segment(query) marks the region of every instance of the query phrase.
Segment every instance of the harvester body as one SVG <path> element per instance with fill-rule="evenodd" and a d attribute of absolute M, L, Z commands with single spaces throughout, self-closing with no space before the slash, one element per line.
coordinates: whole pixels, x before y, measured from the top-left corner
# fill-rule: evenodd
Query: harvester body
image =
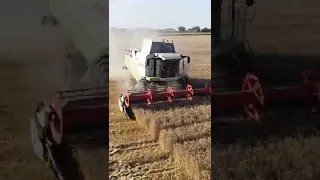
<path fill-rule="evenodd" d="M 122 68 L 130 71 L 131 76 L 130 81 L 130 86 L 128 90 L 119 97 L 119 109 L 125 114 L 128 119 L 132 119 L 133 115 L 131 109 L 131 104 L 145 103 L 150 104 L 155 101 L 167 101 L 171 102 L 175 99 L 185 97 L 191 101 L 194 95 L 210 96 L 211 88 L 209 84 L 206 84 L 203 89 L 193 89 L 191 85 L 188 84 L 188 71 L 190 63 L 190 57 L 179 54 L 175 51 L 175 47 L 173 42 L 166 39 L 160 41 L 156 41 L 149 39 L 144 39 L 140 50 L 130 48 L 126 49 L 125 56 L 125 66 Z"/>
<path fill-rule="evenodd" d="M 146 89 L 148 86 L 156 84 L 159 86 L 165 86 L 173 82 L 178 82 L 177 85 L 186 86 L 188 77 L 187 75 L 190 61 L 190 56 L 184 56 L 175 52 L 175 48 L 173 42 L 169 42 L 168 40 L 159 41 L 155 41 L 150 39 L 144 39 L 141 50 L 128 48 L 125 53 L 125 64 L 124 69 L 128 69 L 132 75 L 131 84 L 131 89 Z"/>

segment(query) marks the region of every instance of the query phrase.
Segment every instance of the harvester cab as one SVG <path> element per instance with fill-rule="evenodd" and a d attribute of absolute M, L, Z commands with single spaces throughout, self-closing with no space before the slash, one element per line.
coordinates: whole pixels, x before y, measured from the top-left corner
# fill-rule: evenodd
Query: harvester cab
<path fill-rule="evenodd" d="M 168 99 L 171 103 L 173 97 L 187 96 L 190 100 L 192 95 L 206 95 L 210 94 L 209 85 L 206 85 L 204 89 L 201 91 L 192 90 L 192 86 L 188 84 L 188 71 L 190 63 L 190 57 L 179 54 L 175 51 L 175 47 L 173 42 L 166 39 L 160 41 L 156 41 L 149 39 L 144 39 L 143 41 L 141 50 L 133 49 L 130 48 L 126 49 L 125 58 L 125 65 L 122 69 L 128 70 L 131 76 L 129 80 L 130 81 L 129 90 L 121 95 L 119 101 L 119 107 L 122 112 L 124 112 L 127 118 L 131 119 L 129 104 L 133 103 L 146 102 L 151 105 L 151 101 L 158 100 Z"/>

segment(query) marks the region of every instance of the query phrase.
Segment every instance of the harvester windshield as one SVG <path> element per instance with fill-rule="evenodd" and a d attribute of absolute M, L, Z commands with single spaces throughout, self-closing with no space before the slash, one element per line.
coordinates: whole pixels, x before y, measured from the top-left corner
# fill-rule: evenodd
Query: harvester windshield
<path fill-rule="evenodd" d="M 151 58 L 149 59 L 147 64 L 148 68 L 147 76 L 152 77 L 166 78 L 170 78 L 177 77 L 184 74 L 187 74 L 188 65 L 189 61 L 188 57 L 183 57 L 180 59 L 171 59 L 163 60 L 160 58 Z"/>
<path fill-rule="evenodd" d="M 179 75 L 179 69 L 180 61 L 178 60 L 166 60 L 161 62 L 160 74 L 161 78 L 165 78 L 176 77 Z"/>

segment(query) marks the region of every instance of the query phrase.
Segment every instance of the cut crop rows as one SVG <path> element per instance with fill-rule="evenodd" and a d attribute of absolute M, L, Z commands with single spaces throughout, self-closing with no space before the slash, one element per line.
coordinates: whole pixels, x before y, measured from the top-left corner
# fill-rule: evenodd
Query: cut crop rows
<path fill-rule="evenodd" d="M 200 105 L 190 106 L 192 102 L 182 103 L 182 107 L 177 106 L 177 104 L 171 104 L 165 103 L 161 105 L 159 103 L 153 107 L 148 109 L 138 108 L 134 109 L 135 115 L 142 126 L 146 128 L 152 135 L 152 139 L 159 141 L 159 144 L 164 151 L 169 152 L 173 155 L 174 162 L 179 165 L 180 169 L 184 170 L 185 175 L 194 179 L 210 179 L 211 159 L 211 110 L 210 103 L 205 100 L 202 102 L 206 105 Z M 160 106 L 166 107 L 162 109 Z"/>

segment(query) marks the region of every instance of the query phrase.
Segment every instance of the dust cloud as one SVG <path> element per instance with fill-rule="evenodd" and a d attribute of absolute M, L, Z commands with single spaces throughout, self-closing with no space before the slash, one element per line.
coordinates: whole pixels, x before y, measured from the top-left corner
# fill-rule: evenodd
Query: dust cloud
<path fill-rule="evenodd" d="M 23 66 L 19 75 L 24 78 L 24 81 L 29 83 L 32 89 L 47 89 L 51 91 L 57 90 L 50 88 L 55 87 L 60 88 L 62 80 L 62 70 L 63 56 L 66 51 L 68 41 L 61 28 L 53 27 L 45 27 L 41 25 L 41 18 L 49 14 L 50 12 L 44 0 L 30 0 L 26 1 L 20 0 L 6 0 L 0 2 L 0 22 L 1 26 L 0 31 L 0 62 L 13 63 L 17 66 Z"/>
<path fill-rule="evenodd" d="M 148 39 L 159 39 L 159 34 L 154 31 L 148 31 L 139 29 L 139 27 L 144 27 L 144 24 L 137 19 L 133 19 L 136 21 L 137 25 L 136 29 L 128 29 L 123 31 L 120 29 L 125 27 L 111 27 L 109 31 L 109 41 L 110 39 L 109 48 L 110 57 L 109 62 L 109 73 L 110 81 L 116 81 L 122 91 L 126 90 L 128 87 L 128 80 L 130 76 L 130 73 L 121 69 L 124 64 L 125 48 L 133 48 L 140 49 L 142 44 L 143 39 L 147 38 Z M 110 21 L 117 22 L 117 14 L 122 17 L 126 17 L 127 21 L 132 21 L 130 14 L 122 14 L 127 12 L 120 3 L 115 5 L 116 1 L 110 1 L 110 3 L 113 3 L 112 8 L 109 9 L 109 14 L 113 14 L 109 18 Z M 142 17 L 146 15 L 142 12 L 136 11 L 135 17 L 140 13 Z"/>
<path fill-rule="evenodd" d="M 19 0 L 6 0 L 0 2 L 0 22 L 1 26 L 0 31 L 0 62 L 4 62 L 15 63 L 19 66 L 24 66 L 23 71 L 18 73 L 23 77 L 25 82 L 30 82 L 29 85 L 34 89 L 48 89 L 48 91 L 55 91 L 63 88 L 63 66 L 64 60 L 63 55 L 67 52 L 71 52 L 76 51 L 72 42 L 65 33 L 62 27 L 45 27 L 41 25 L 41 18 L 51 13 L 45 0 L 31 0 L 27 1 Z M 110 79 L 119 81 L 121 79 L 127 80 L 127 73 L 123 72 L 121 68 L 124 63 L 124 53 L 126 48 L 140 48 L 142 43 L 142 38 L 149 38 L 154 39 L 158 38 L 157 32 L 144 32 L 133 30 L 129 32 L 125 32 L 115 31 L 111 28 L 109 32 L 110 48 Z M 109 9 L 122 14 L 126 12 L 119 8 Z M 138 19 L 136 24 L 142 25 Z M 127 14 L 128 20 L 130 19 L 130 14 Z M 102 0 L 96 2 L 102 4 Z M 145 15 L 141 11 L 141 16 Z M 111 19 L 114 17 L 108 17 Z"/>
<path fill-rule="evenodd" d="M 125 51 L 126 48 L 134 48 L 139 49 L 141 48 L 143 39 L 147 38 L 150 39 L 156 39 L 159 37 L 157 32 L 145 32 L 130 30 L 130 32 L 121 32 L 109 29 L 109 38 L 110 42 L 109 49 L 110 55 L 109 64 L 110 68 L 109 73 L 110 81 L 117 81 L 117 83 L 120 89 L 124 91 L 128 88 L 130 73 L 126 70 L 122 70 L 122 66 L 124 65 Z"/>

